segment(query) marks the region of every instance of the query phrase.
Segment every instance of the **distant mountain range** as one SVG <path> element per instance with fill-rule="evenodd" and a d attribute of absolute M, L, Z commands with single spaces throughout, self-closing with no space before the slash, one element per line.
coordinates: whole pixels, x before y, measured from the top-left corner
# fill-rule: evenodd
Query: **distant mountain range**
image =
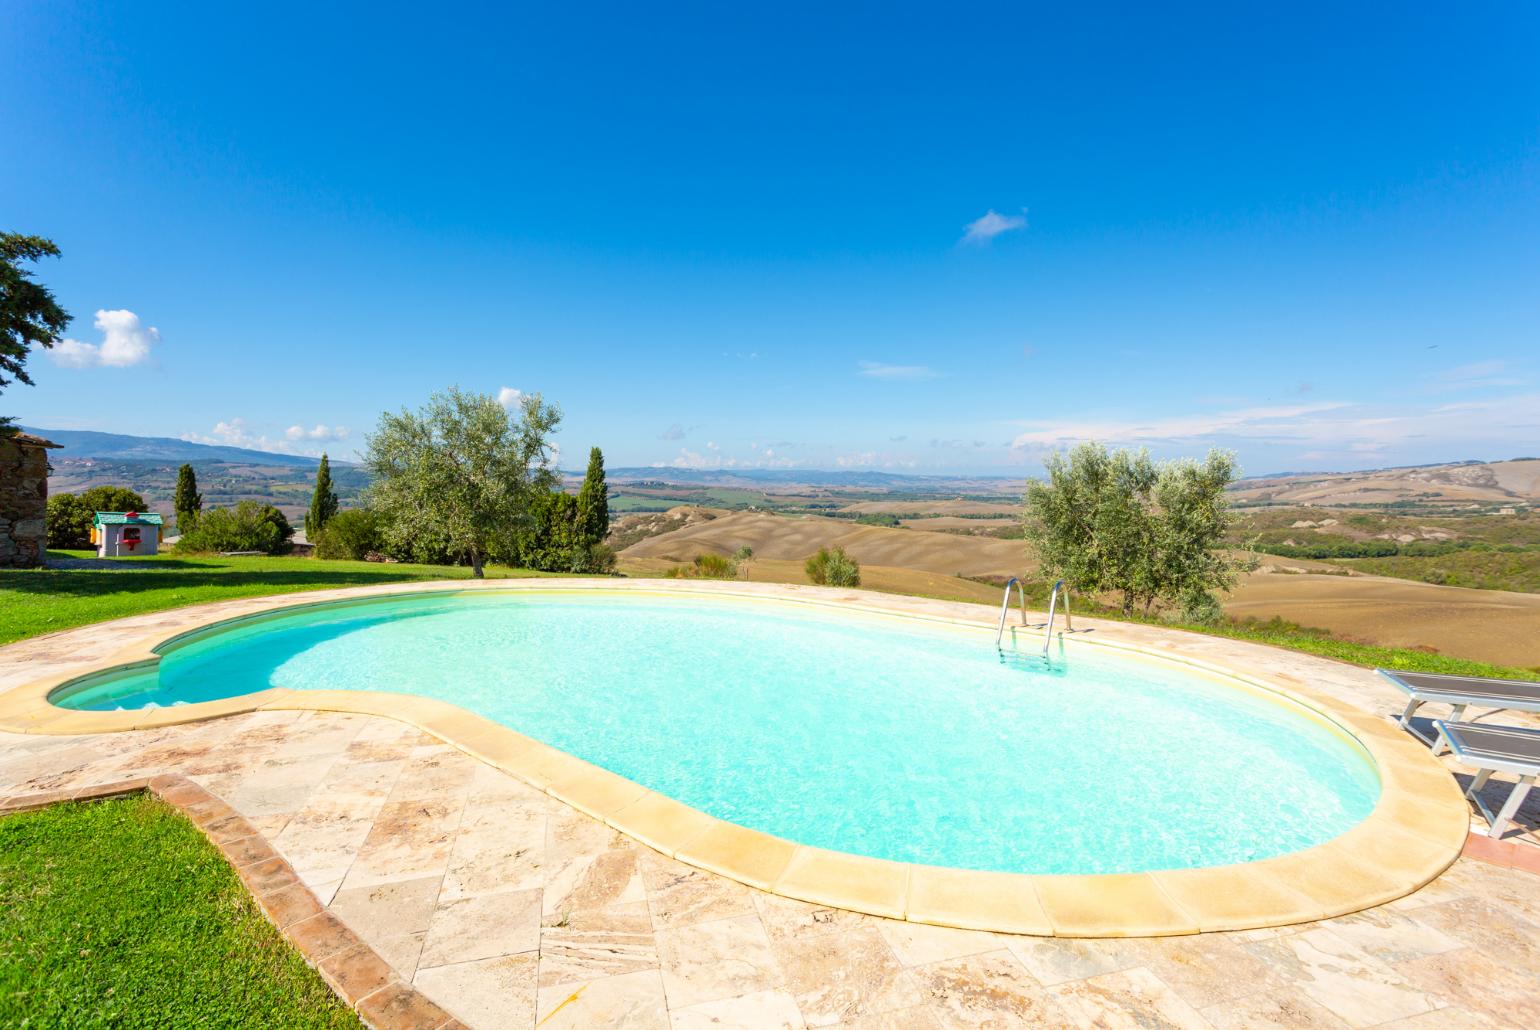
<path fill-rule="evenodd" d="M 173 462 L 178 463 L 213 462 L 308 468 L 316 468 L 319 459 L 306 456 L 276 453 L 230 446 L 205 444 L 171 438 L 137 436 L 90 431 L 54 430 L 23 426 L 22 430 L 61 445 L 55 456 L 71 458 L 91 458 L 115 461 Z"/>
<path fill-rule="evenodd" d="M 962 474 L 946 475 L 907 474 L 865 470 L 761 469 L 697 469 L 666 467 L 617 467 L 606 470 L 607 481 L 634 484 L 650 483 L 726 487 L 819 487 L 852 489 L 899 490 L 943 493 L 983 489 L 1018 491 L 1025 477 L 1005 477 Z M 581 470 L 567 475 L 583 475 Z"/>
<path fill-rule="evenodd" d="M 76 489 L 102 482 L 139 483 L 148 496 L 169 493 L 177 464 L 192 463 L 199 469 L 200 483 L 220 484 L 226 497 L 254 497 L 301 511 L 308 498 L 306 485 L 318 463 L 316 458 L 160 437 L 25 427 L 25 431 L 61 444 L 49 457 L 56 470 L 54 489 Z M 1510 505 L 1540 503 L 1540 458 L 1522 458 L 1497 462 L 1472 461 L 1337 473 L 1287 473 L 1241 479 L 1231 490 L 1242 504 L 1276 504 L 1390 506 Z M 1025 476 L 927 475 L 865 470 L 757 469 L 690 469 L 666 467 L 613 467 L 606 472 L 610 483 L 646 488 L 650 485 L 759 490 L 776 495 L 821 490 L 948 495 L 977 494 L 1019 495 Z M 334 461 L 334 474 L 346 502 L 363 488 L 368 475 L 358 466 Z M 563 472 L 570 486 L 582 477 L 581 469 Z"/>
<path fill-rule="evenodd" d="M 796 485 L 849 488 L 947 490 L 978 484 L 1001 485 L 1018 481 L 1005 477 L 958 475 L 914 475 L 862 470 L 753 469 L 688 469 L 657 467 L 618 467 L 607 470 L 608 480 L 628 483 L 649 482 L 711 486 Z M 315 469 L 317 458 L 160 437 L 147 437 L 91 431 L 55 430 L 26 426 L 22 430 L 62 445 L 53 455 L 54 459 L 91 459 L 113 462 L 215 463 Z M 581 478 L 582 468 L 563 473 Z M 333 460 L 334 467 L 349 463 Z"/>

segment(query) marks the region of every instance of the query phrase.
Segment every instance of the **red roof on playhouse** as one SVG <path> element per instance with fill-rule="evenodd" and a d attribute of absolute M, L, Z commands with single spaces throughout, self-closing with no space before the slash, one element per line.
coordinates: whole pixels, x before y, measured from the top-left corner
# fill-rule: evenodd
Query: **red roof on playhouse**
<path fill-rule="evenodd" d="M 159 513 L 119 512 L 99 512 L 94 513 L 91 541 L 96 546 L 99 557 L 113 557 L 156 554 L 164 533 L 163 518 Z"/>

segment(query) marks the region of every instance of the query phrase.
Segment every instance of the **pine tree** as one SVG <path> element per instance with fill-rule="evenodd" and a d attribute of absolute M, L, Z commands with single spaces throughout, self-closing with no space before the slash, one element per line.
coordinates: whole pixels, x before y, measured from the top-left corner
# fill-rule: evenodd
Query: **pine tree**
<path fill-rule="evenodd" d="M 602 543 L 608 533 L 609 517 L 606 482 L 602 451 L 599 447 L 592 447 L 588 467 L 578 495 L 578 522 L 579 536 L 586 544 L 593 545 Z"/>
<path fill-rule="evenodd" d="M 173 504 L 176 515 L 177 529 L 180 534 L 193 527 L 202 508 L 203 500 L 197 489 L 197 483 L 194 468 L 189 464 L 183 464 L 179 469 Z"/>
<path fill-rule="evenodd" d="M 307 539 L 314 543 L 327 522 L 338 513 L 338 498 L 332 484 L 328 456 L 323 453 L 318 467 L 314 491 L 311 504 L 305 519 L 305 527 Z"/>

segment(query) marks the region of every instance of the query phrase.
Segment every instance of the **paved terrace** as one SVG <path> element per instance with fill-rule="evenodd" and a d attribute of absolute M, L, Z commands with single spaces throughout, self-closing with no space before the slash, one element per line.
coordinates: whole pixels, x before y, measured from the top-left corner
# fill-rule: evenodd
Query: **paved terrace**
<path fill-rule="evenodd" d="M 319 899 L 426 995 L 471 1027 L 877 1027 L 1138 1026 L 1479 1027 L 1540 1025 L 1540 875 L 1467 856 L 1425 889 L 1380 908 L 1323 922 L 1273 929 L 1146 940 L 1064 940 L 945 929 L 822 908 L 767 894 L 671 860 L 410 726 L 375 716 L 307 711 L 266 711 L 167 728 L 92 736 L 0 735 L 0 797 L 66 789 L 166 772 L 184 774 L 227 802 L 268 837 Z M 96 658 L 148 633 L 173 633 L 187 616 L 172 611 L 0 648 L 0 691 L 68 665 Z M 1398 695 L 1371 674 L 1332 662 L 1194 636 L 1192 653 L 1244 653 L 1260 673 L 1305 682 L 1375 713 L 1399 712 Z M 1519 813 L 1529 846 L 1540 823 L 1539 797 Z M 231 616 L 265 602 L 232 602 L 222 606 Z M 1478 836 L 1469 853 L 1489 851 Z"/>

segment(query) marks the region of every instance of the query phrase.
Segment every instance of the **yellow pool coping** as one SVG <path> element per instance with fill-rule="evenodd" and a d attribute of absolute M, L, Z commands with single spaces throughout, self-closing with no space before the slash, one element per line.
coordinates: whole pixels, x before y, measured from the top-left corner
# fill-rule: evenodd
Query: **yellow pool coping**
<path fill-rule="evenodd" d="M 1270 683 L 1243 666 L 1249 645 L 1231 641 L 1235 664 L 1195 658 L 1175 648 L 1184 634 L 1141 627 L 1140 638 L 1167 636 L 1174 646 L 1077 637 L 1073 646 L 1117 649 L 1173 662 L 1282 702 L 1336 729 L 1358 744 L 1377 768 L 1383 790 L 1368 818 L 1338 837 L 1309 849 L 1255 862 L 1143 873 L 1084 875 L 999 873 L 897 862 L 809 847 L 724 821 L 450 703 L 406 694 L 270 689 L 237 697 L 146 711 L 97 712 L 62 709 L 47 700 L 57 688 L 160 659 L 161 653 L 205 631 L 313 606 L 422 593 L 509 592 L 538 594 L 645 593 L 794 603 L 972 633 L 987 647 L 997 618 L 982 607 L 978 618 L 958 615 L 959 605 L 858 591 L 769 584 L 578 579 L 392 584 L 252 600 L 238 616 L 200 606 L 159 614 L 177 625 L 137 639 L 105 658 L 88 658 L 0 694 L 0 731 L 67 735 L 145 729 L 272 709 L 348 712 L 393 718 L 429 733 L 672 858 L 768 892 L 816 904 L 927 924 L 1041 936 L 1136 937 L 1261 928 L 1320 920 L 1377 906 L 1415 891 L 1443 872 L 1459 856 L 1469 830 L 1469 812 L 1455 779 L 1419 744 L 1393 724 L 1305 686 Z M 51 662 L 68 653 L 71 638 L 84 642 L 116 626 L 108 621 L 54 635 Z"/>

